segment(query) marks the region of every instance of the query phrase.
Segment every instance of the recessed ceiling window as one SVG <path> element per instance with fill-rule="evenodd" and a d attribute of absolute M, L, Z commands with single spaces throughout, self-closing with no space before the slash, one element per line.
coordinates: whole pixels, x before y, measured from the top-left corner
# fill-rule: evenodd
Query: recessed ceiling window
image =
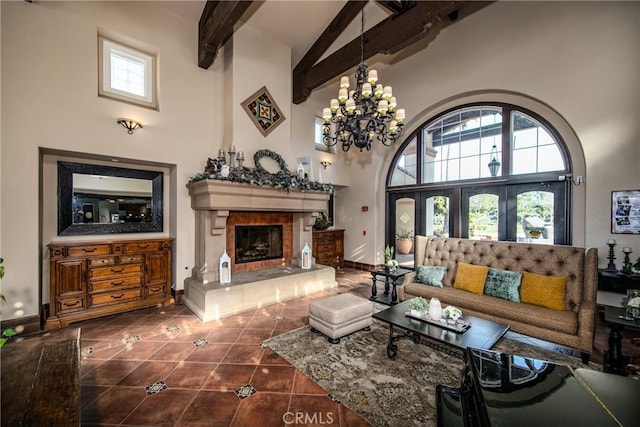
<path fill-rule="evenodd" d="M 99 95 L 144 106 L 149 108 L 158 109 L 156 82 L 156 60 L 155 56 L 99 36 Z"/>

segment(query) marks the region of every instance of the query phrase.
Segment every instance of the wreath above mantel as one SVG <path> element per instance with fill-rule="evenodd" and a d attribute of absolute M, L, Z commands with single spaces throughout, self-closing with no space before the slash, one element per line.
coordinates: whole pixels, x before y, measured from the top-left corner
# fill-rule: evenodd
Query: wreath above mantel
<path fill-rule="evenodd" d="M 268 186 L 288 191 L 295 189 L 303 191 L 310 190 L 333 192 L 333 186 L 330 184 L 324 184 L 308 178 L 306 176 L 302 178 L 290 172 L 285 160 L 277 153 L 271 150 L 265 149 L 260 149 L 253 155 L 255 168 L 251 168 L 240 166 L 225 168 L 226 162 L 224 158 L 209 158 L 204 171 L 196 174 L 190 178 L 189 182 L 194 182 L 206 179 L 212 179 L 251 184 L 249 185 Z M 269 158 L 273 160 L 278 164 L 279 168 L 278 172 L 272 173 L 266 170 L 261 163 L 262 158 Z"/>

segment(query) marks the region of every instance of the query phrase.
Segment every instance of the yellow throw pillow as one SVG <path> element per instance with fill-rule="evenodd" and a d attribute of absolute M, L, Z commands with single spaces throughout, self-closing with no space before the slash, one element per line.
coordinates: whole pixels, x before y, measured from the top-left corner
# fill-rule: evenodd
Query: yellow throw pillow
<path fill-rule="evenodd" d="M 532 304 L 556 310 L 565 310 L 565 294 L 567 277 L 547 276 L 537 274 L 524 271 L 522 278 L 520 294 L 521 302 Z"/>
<path fill-rule="evenodd" d="M 485 283 L 489 268 L 486 266 L 481 266 L 473 265 L 461 262 L 458 262 L 454 285 L 455 288 L 471 292 L 475 294 L 482 295 L 484 290 Z"/>

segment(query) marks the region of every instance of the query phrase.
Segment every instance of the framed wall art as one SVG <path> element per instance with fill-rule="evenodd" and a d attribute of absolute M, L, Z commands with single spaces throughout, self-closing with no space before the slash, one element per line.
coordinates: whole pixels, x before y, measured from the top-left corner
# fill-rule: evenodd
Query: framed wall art
<path fill-rule="evenodd" d="M 612 216 L 611 229 L 612 234 L 640 234 L 640 190 L 632 190 L 628 191 L 612 191 L 611 218 Z"/>
<path fill-rule="evenodd" d="M 251 120 L 261 133 L 265 137 L 284 121 L 285 117 L 272 96 L 264 85 L 263 87 L 242 102 L 242 106 L 249 116 Z"/>

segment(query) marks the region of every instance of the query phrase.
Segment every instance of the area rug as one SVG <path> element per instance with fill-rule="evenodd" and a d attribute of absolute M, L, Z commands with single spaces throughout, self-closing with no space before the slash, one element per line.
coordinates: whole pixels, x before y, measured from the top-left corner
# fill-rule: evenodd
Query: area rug
<path fill-rule="evenodd" d="M 324 335 L 312 332 L 308 326 L 271 338 L 263 343 L 263 347 L 271 348 L 298 369 L 325 389 L 334 400 L 341 402 L 359 414 L 374 426 L 436 426 L 435 388 L 438 383 L 458 387 L 464 363 L 461 356 L 436 343 L 432 345 L 414 344 L 409 338 L 397 341 L 398 353 L 396 360 L 390 360 L 385 353 L 388 336 L 388 326 L 375 320 L 371 331 L 360 331 L 342 338 L 340 344 L 330 345 Z M 504 336 L 496 345 L 493 350 L 567 364 L 576 367 L 587 367 L 580 363 L 580 359 L 540 348 Z M 590 364 L 592 369 L 597 369 L 598 365 Z"/>

